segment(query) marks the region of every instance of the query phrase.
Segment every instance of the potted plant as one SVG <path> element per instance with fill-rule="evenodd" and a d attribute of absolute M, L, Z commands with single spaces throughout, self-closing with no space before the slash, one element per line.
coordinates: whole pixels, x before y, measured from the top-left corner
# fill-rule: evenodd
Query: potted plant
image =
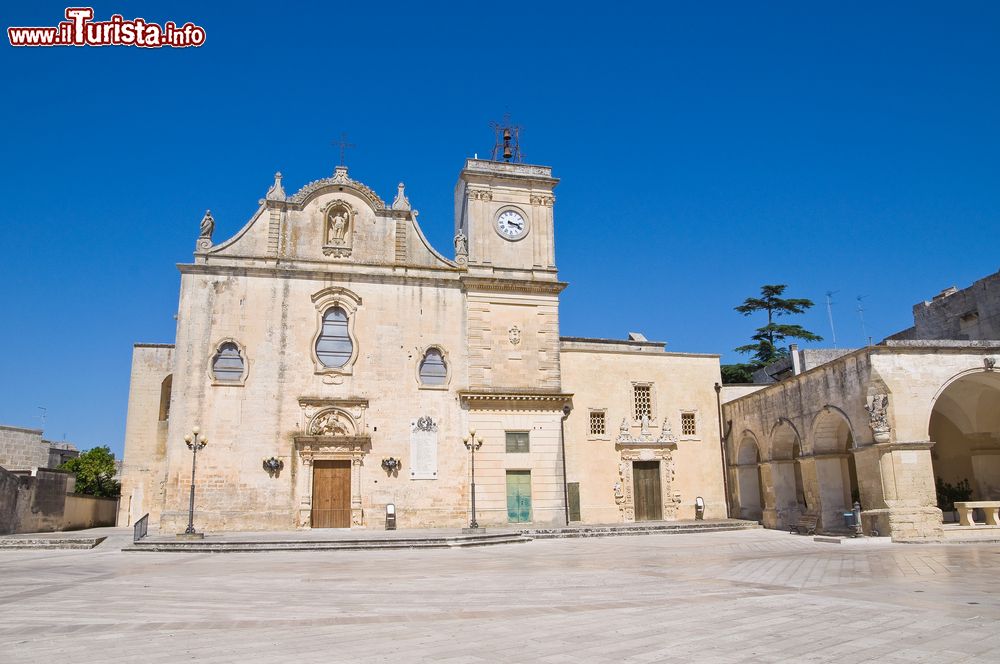
<path fill-rule="evenodd" d="M 944 514 L 949 516 L 945 520 L 948 522 L 954 522 L 958 521 L 957 512 L 953 503 L 966 501 L 972 496 L 972 490 L 968 479 L 964 479 L 953 485 L 943 481 L 940 477 L 936 477 L 936 482 L 937 504 Z"/>

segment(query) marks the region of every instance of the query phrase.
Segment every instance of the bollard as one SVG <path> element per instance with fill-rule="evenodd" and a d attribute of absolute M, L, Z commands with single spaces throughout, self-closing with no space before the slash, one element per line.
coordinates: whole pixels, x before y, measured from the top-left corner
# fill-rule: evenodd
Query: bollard
<path fill-rule="evenodd" d="M 854 537 L 862 536 L 863 530 L 861 518 L 861 507 L 860 503 L 856 501 L 853 506 L 854 522 L 855 533 Z"/>

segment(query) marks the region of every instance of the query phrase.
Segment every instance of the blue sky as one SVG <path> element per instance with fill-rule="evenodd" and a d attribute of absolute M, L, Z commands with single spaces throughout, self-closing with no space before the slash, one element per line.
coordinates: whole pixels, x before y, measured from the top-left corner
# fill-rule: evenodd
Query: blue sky
<path fill-rule="evenodd" d="M 132 342 L 172 342 L 179 279 L 174 264 L 190 261 L 202 213 L 211 207 L 220 239 L 242 227 L 280 168 L 289 192 L 331 172 L 339 157 L 329 143 L 345 131 L 358 147 L 347 155 L 351 174 L 390 199 L 401 180 L 433 245 L 451 252 L 453 187 L 464 158 L 493 147 L 489 122 L 508 112 L 524 127 L 522 145 L 529 162 L 551 165 L 562 181 L 557 190 L 557 262 L 570 286 L 562 296 L 562 335 L 620 337 L 635 329 L 677 351 L 719 352 L 727 362 L 760 322 L 732 310 L 763 283 L 788 283 L 791 296 L 813 298 L 818 306 L 798 321 L 831 340 L 823 294 L 833 290 L 838 346 L 863 343 L 856 298 L 863 295 L 867 330 L 876 340 L 911 324 L 911 306 L 953 284 L 961 287 L 998 269 L 1000 8 L 994 3 L 623 3 L 615 4 L 475 3 L 145 3 L 120 1 L 95 5 L 98 20 L 116 12 L 160 23 L 193 21 L 208 32 L 205 46 L 187 50 L 114 48 L 0 49 L 1 119 L 4 130 L 0 282 L 0 423 L 35 427 L 45 406 L 48 437 L 122 450 Z M 3 25 L 56 25 L 66 5 L 38 2 L 5 7 Z"/>

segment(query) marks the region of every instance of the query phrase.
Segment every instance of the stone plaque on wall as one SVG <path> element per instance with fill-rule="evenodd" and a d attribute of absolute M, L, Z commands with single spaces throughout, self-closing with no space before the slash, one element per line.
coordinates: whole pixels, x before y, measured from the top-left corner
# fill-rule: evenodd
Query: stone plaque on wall
<path fill-rule="evenodd" d="M 425 416 L 411 422 L 410 461 L 410 479 L 437 479 L 437 471 L 438 426 L 431 417 Z"/>

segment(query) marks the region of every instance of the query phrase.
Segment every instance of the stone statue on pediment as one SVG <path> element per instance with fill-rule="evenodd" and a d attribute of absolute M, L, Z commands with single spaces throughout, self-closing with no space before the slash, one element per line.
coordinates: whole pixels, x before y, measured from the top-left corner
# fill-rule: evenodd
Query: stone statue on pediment
<path fill-rule="evenodd" d="M 206 210 L 206 213 L 200 223 L 200 230 L 199 239 L 205 239 L 211 241 L 215 226 L 215 221 L 211 214 L 210 210 Z"/>

